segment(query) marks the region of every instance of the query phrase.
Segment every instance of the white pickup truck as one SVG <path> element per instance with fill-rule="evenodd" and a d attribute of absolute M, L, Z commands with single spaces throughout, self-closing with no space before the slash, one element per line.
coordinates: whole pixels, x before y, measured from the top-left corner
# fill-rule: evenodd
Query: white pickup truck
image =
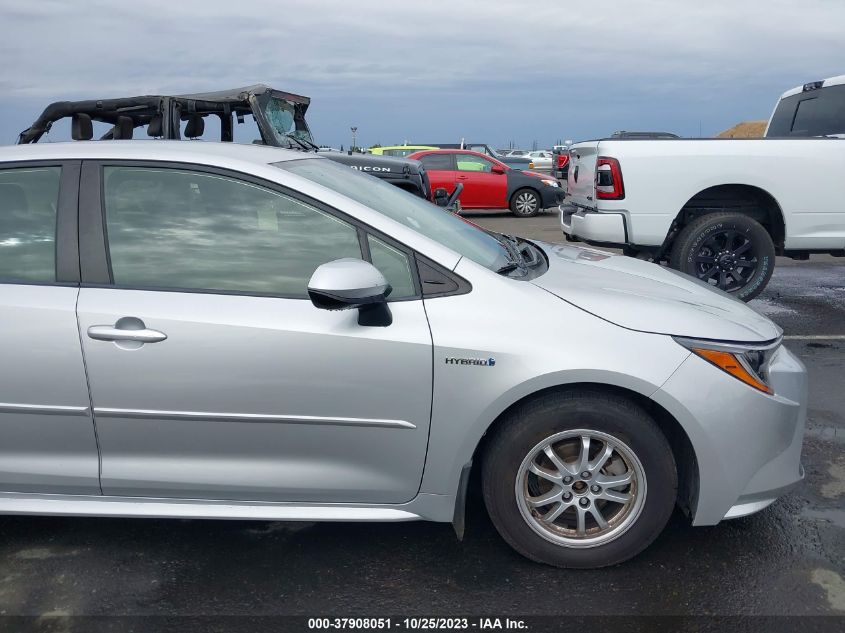
<path fill-rule="evenodd" d="M 771 277 L 777 254 L 804 260 L 813 252 L 845 257 L 845 75 L 804 85 L 784 93 L 775 107 L 763 139 L 610 139 L 581 142 L 571 146 L 567 197 L 561 208 L 561 227 L 570 240 L 623 248 L 626 254 L 650 259 L 694 276 L 748 301 L 762 291 Z"/>

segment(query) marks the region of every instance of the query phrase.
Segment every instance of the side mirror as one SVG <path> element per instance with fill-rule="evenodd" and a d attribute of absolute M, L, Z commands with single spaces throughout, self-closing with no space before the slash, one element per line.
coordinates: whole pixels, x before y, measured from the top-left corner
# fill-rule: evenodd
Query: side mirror
<path fill-rule="evenodd" d="M 437 206 L 444 207 L 448 206 L 449 195 L 446 189 L 441 187 L 434 190 L 434 202 Z"/>
<path fill-rule="evenodd" d="M 491 173 L 497 174 L 501 175 L 506 173 L 506 170 L 502 167 L 498 165 L 494 165 L 491 169 Z"/>
<path fill-rule="evenodd" d="M 386 299 L 392 289 L 380 271 L 371 264 L 360 259 L 344 258 L 329 262 L 318 267 L 312 275 L 308 285 L 308 294 L 314 306 L 321 309 L 334 310 L 359 309 L 359 325 L 378 326 L 386 327 L 392 323 L 392 317 Z"/>

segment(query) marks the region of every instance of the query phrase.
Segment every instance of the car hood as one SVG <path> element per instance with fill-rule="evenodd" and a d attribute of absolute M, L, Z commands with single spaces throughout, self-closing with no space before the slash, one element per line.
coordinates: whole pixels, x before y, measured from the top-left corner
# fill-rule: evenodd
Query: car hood
<path fill-rule="evenodd" d="M 382 156 L 369 154 L 355 154 L 338 153 L 333 152 L 321 154 L 330 160 L 352 166 L 376 167 L 378 172 L 383 173 L 387 172 L 396 174 L 411 173 L 419 173 L 422 163 L 416 160 L 406 158 Z"/>
<path fill-rule="evenodd" d="M 548 173 L 545 174 L 528 170 L 520 170 L 525 174 L 541 179 L 550 180 L 554 178 Z"/>
<path fill-rule="evenodd" d="M 723 341 L 754 342 L 770 341 L 779 337 L 783 331 L 769 319 L 757 313 L 741 301 L 694 278 L 671 269 L 637 259 L 564 244 L 537 243 L 549 258 L 549 271 L 531 281 L 536 285 L 572 304 L 603 319 L 629 329 L 646 332 Z"/>

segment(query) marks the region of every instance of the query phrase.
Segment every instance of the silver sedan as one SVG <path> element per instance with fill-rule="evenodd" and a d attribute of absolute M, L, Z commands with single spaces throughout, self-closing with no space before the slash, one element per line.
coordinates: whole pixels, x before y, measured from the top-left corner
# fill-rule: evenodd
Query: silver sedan
<path fill-rule="evenodd" d="M 762 510 L 802 478 L 800 458 L 806 403 L 805 369 L 781 343 L 781 330 L 749 307 L 688 277 L 636 259 L 491 233 L 381 181 L 311 153 L 219 143 L 101 141 L 0 148 L 0 435 L 0 512 L 14 514 L 359 521 L 443 520 L 463 529 L 466 491 L 472 472 L 477 469 L 489 514 L 504 540 L 530 559 L 566 567 L 599 567 L 629 559 L 656 539 L 677 503 L 697 526 Z M 542 314 L 544 327 L 526 327 L 526 314 Z"/>

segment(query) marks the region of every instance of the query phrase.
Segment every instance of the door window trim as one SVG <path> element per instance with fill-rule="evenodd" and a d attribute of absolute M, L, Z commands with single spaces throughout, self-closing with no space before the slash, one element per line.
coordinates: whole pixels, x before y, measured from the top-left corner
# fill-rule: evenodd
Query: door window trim
<path fill-rule="evenodd" d="M 171 169 L 224 177 L 254 185 L 285 196 L 309 206 L 349 225 L 356 231 L 363 259 L 372 263 L 366 235 L 372 235 L 400 251 L 408 258 L 415 294 L 408 297 L 393 299 L 388 298 L 388 303 L 421 300 L 423 295 L 415 258 L 415 251 L 387 235 L 331 206 L 277 183 L 259 178 L 251 174 L 212 166 L 166 161 L 112 160 L 82 160 L 79 205 L 79 260 L 82 287 L 127 289 L 158 292 L 265 297 L 309 301 L 308 296 L 228 290 L 122 285 L 114 284 L 109 253 L 105 210 L 103 168 L 108 167 L 134 167 L 148 169 Z"/>
<path fill-rule="evenodd" d="M 55 279 L 51 281 L 37 281 L 0 278 L 0 285 L 65 286 L 75 287 L 80 284 L 79 246 L 77 237 L 78 217 L 78 199 L 80 184 L 80 170 L 81 160 L 58 159 L 56 160 L 12 161 L 0 163 L 0 170 L 49 168 L 56 167 L 60 169 L 59 189 L 56 204 L 56 220 L 54 240 L 54 253 Z"/>

